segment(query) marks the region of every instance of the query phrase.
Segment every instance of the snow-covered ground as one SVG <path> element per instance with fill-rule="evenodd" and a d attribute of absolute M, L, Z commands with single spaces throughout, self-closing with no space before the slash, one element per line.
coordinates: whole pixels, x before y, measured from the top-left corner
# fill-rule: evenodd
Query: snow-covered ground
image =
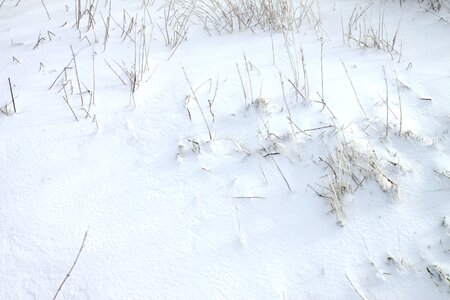
<path fill-rule="evenodd" d="M 450 14 L 448 1 L 438 12 L 410 0 L 400 6 L 398 1 L 299 1 L 227 1 L 240 4 L 229 8 L 221 1 L 84 0 L 78 1 L 44 0 L 0 1 L 0 185 L 0 299 L 171 299 L 450 299 Z M 13 104 L 8 79 L 14 95 Z"/>

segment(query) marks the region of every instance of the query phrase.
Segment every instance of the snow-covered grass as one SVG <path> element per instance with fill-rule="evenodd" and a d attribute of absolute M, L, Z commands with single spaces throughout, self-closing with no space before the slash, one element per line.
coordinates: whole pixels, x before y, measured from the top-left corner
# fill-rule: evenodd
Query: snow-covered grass
<path fill-rule="evenodd" d="M 434 1 L 192 0 L 84 0 L 68 1 L 0 0 L 0 129 L 0 299 L 379 299 L 447 299 L 450 294 L 450 84 L 450 6 L 447 0 Z"/>

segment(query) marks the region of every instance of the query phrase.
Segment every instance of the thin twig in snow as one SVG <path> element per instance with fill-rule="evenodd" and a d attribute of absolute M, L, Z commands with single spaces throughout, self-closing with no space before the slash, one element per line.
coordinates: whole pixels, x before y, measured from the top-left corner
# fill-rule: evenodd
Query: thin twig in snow
<path fill-rule="evenodd" d="M 88 233 L 88 231 L 86 231 L 84 235 L 84 237 L 82 243 L 75 260 L 66 276 L 61 283 L 53 298 L 53 300 L 55 300 L 57 297 L 62 288 L 66 281 L 70 276 L 74 268 L 77 263 L 81 253 L 85 245 L 85 243 Z"/>

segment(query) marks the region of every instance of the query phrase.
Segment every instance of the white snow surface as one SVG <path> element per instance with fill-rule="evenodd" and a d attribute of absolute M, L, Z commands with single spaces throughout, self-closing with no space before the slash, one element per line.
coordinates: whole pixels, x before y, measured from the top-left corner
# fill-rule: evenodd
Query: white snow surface
<path fill-rule="evenodd" d="M 164 1 L 151 1 L 145 10 L 142 1 L 112 0 L 109 38 L 104 49 L 105 21 L 109 14 L 108 1 L 98 1 L 94 29 L 88 29 L 88 15 L 82 17 L 79 31 L 75 24 L 75 1 L 44 0 L 50 20 L 40 0 L 4 1 L 0 5 L 0 103 L 5 113 L 0 113 L 0 299 L 52 299 L 76 259 L 86 231 L 88 235 L 76 264 L 56 298 L 61 299 L 450 299 L 450 284 L 450 27 L 448 10 L 433 12 L 411 0 L 400 7 L 398 1 L 306 1 L 319 23 L 307 18 L 297 30 L 281 32 L 234 28 L 233 33 L 207 31 L 193 17 L 184 41 L 174 50 L 164 44 Z M 342 213 L 339 224 L 325 193 L 334 172 L 325 163 L 340 142 L 351 143 L 365 155 L 376 153 L 381 175 L 368 176 L 354 191 L 347 191 L 341 199 Z M 352 12 L 372 3 L 362 18 L 378 27 L 382 14 L 384 31 L 391 37 L 399 27 L 395 47 L 398 53 L 361 45 L 344 37 Z M 128 79 L 120 67 L 131 69 L 135 55 L 135 42 L 143 36 L 133 30 L 127 36 L 122 33 L 124 13 L 141 23 L 145 14 L 148 63 L 132 101 Z M 306 94 L 300 48 L 303 52 L 310 92 L 305 101 L 295 92 L 288 49 L 294 52 L 294 64 L 300 69 L 299 91 Z M 70 45 L 74 50 L 85 103 L 81 105 Z M 77 122 L 63 98 L 65 83 L 70 105 L 79 120 Z M 93 62 L 95 67 L 95 102 L 89 107 L 93 85 Z M 11 79 L 17 113 L 13 109 L 7 77 Z M 388 133 L 386 138 L 386 84 L 389 104 Z M 321 36 L 323 41 L 323 96 L 321 74 Z M 199 108 L 200 105 L 211 132 L 211 139 Z M 194 90 L 194 96 L 185 77 L 183 67 Z M 66 73 L 50 87 L 67 65 Z M 359 107 L 352 85 L 366 114 Z M 321 96 L 330 110 L 323 108 Z M 351 83 L 342 65 L 347 67 Z"/>

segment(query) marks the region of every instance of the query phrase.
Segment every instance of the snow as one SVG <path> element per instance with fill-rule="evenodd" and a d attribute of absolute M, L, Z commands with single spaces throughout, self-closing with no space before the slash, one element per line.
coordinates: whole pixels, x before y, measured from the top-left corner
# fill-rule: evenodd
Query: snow
<path fill-rule="evenodd" d="M 311 6 L 311 18 L 286 36 L 257 28 L 220 34 L 206 31 L 193 16 L 187 35 L 175 52 L 166 44 L 158 25 L 164 28 L 163 1 L 148 1 L 147 28 L 148 66 L 133 97 L 122 67 L 131 70 L 136 52 L 131 38 L 120 36 L 124 10 L 142 23 L 143 1 L 113 0 L 111 14 L 113 18 L 105 51 L 103 45 L 109 1 L 98 1 L 94 29 L 87 30 L 88 15 L 83 16 L 80 31 L 76 29 L 74 1 L 44 0 L 50 21 L 40 0 L 5 1 L 0 4 L 0 103 L 5 113 L 0 113 L 0 299 L 52 299 L 76 257 L 86 230 L 88 234 L 79 259 L 57 297 L 66 299 L 449 299 L 450 289 L 450 227 L 450 134 L 450 53 L 449 4 L 436 13 L 412 1 L 399 6 L 398 1 L 319 1 Z M 400 54 L 343 41 L 341 21 L 345 31 L 354 8 L 364 7 L 373 2 L 360 21 L 378 27 L 382 11 L 385 30 L 392 37 L 400 23 L 396 47 Z M 358 176 L 366 177 L 359 187 L 343 170 L 329 168 L 330 158 L 336 159 L 338 145 L 354 145 L 354 160 L 337 162 L 333 168 L 345 167 Z M 337 170 L 346 186 L 339 212 L 330 211 L 330 185 Z M 299 73 L 299 91 L 309 99 L 303 100 L 293 88 L 294 74 L 287 51 L 292 51 Z M 85 104 L 82 108 L 70 46 L 74 49 Z M 95 104 L 87 111 L 93 86 L 93 47 L 95 51 Z M 18 113 L 13 112 L 7 77 L 11 78 Z M 300 47 L 303 51 L 309 86 L 309 98 L 304 82 Z M 79 120 L 75 119 L 64 99 L 63 86 L 66 80 L 69 102 Z M 386 138 L 386 83 L 389 97 L 389 130 Z M 49 88 L 68 63 L 67 72 Z M 314 27 L 313 17 L 321 18 L 320 26 Z M 106 62 L 126 81 L 125 86 Z M 323 68 L 324 92 L 322 96 L 321 64 Z M 321 62 L 321 34 L 323 34 L 323 57 Z"/>

